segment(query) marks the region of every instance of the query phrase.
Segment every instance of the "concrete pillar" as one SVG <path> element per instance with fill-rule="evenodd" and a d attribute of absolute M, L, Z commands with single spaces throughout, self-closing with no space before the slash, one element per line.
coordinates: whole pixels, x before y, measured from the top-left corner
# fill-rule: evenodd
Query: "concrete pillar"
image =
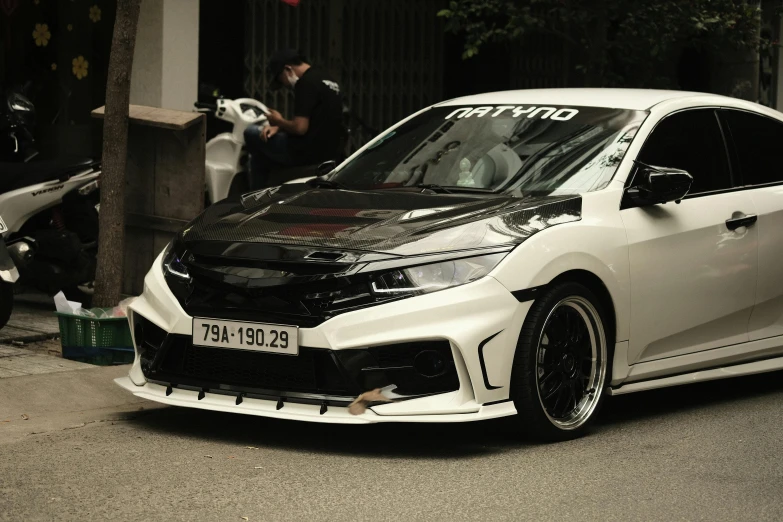
<path fill-rule="evenodd" d="M 198 96 L 199 2 L 193 0 L 142 0 L 134 58 L 130 102 L 134 104 L 190 111 Z"/>

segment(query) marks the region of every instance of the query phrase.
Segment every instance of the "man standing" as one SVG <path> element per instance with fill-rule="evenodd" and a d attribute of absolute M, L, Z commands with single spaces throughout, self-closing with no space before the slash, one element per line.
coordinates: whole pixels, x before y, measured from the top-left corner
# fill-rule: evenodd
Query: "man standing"
<path fill-rule="evenodd" d="M 342 133 L 342 101 L 339 85 L 330 78 L 326 72 L 307 63 L 306 59 L 295 50 L 285 49 L 275 52 L 269 61 L 268 70 L 273 90 L 285 86 L 295 91 L 294 120 L 286 120 L 277 110 L 271 110 L 268 116 L 269 126 L 263 127 L 252 125 L 247 128 L 244 135 L 247 148 L 251 155 L 251 189 L 265 186 L 268 174 L 271 169 L 319 163 L 335 159 L 338 154 Z"/>

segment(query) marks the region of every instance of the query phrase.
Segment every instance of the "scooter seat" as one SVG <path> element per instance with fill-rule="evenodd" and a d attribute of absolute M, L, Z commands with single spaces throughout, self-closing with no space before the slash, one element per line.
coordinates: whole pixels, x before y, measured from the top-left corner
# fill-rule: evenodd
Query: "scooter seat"
<path fill-rule="evenodd" d="M 59 180 L 64 181 L 73 175 L 98 165 L 98 161 L 91 158 L 79 157 L 62 157 L 54 159 L 34 160 L 26 162 L 0 162 L 0 194 L 17 189 L 49 181 Z"/>

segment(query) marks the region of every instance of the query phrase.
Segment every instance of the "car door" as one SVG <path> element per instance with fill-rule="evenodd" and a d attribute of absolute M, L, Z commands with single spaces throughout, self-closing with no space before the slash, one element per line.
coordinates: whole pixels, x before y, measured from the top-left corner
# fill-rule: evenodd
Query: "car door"
<path fill-rule="evenodd" d="M 742 218 L 756 214 L 751 195 L 737 187 L 733 179 L 723 132 L 715 109 L 689 109 L 669 115 L 659 122 L 644 144 L 637 159 L 646 164 L 687 170 L 692 175 L 693 183 L 689 194 L 681 202 L 637 208 L 626 208 L 630 203 L 624 199 L 621 214 L 628 236 L 631 289 L 631 318 L 628 357 L 628 364 L 676 356 L 748 341 L 748 322 L 754 306 L 758 265 L 757 230 L 755 226 L 737 226 Z"/>
<path fill-rule="evenodd" d="M 754 309 L 749 322 L 749 336 L 751 341 L 783 335 L 783 123 L 772 118 L 740 110 L 725 109 L 720 111 L 723 120 L 727 125 L 734 146 L 743 184 L 754 204 L 758 215 L 759 259 L 758 281 Z"/>

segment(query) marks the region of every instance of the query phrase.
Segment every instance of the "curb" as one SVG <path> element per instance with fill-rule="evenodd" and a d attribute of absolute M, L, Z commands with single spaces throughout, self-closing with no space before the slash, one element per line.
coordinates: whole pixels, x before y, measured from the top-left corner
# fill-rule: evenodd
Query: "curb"
<path fill-rule="evenodd" d="M 0 344 L 1 344 L 28 343 L 36 342 L 59 339 L 61 334 L 52 334 L 40 333 L 36 334 L 24 335 L 16 337 L 0 340 Z"/>

